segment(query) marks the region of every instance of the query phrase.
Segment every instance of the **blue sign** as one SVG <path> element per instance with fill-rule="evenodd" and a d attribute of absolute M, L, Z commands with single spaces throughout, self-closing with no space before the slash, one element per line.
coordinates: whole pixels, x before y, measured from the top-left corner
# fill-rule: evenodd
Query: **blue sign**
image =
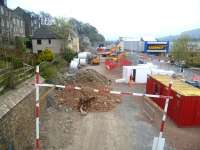
<path fill-rule="evenodd" d="M 154 41 L 150 42 L 152 41 L 146 41 L 144 47 L 144 52 L 147 53 L 161 53 L 165 52 L 163 53 L 168 53 L 169 51 L 169 42 L 164 42 Z"/>

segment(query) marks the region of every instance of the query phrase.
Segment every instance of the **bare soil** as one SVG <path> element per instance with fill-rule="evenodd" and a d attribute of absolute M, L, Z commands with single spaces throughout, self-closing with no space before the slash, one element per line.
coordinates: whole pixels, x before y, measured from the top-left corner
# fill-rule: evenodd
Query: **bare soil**
<path fill-rule="evenodd" d="M 104 112 L 112 110 L 117 106 L 117 104 L 121 102 L 121 98 L 118 96 L 109 94 L 109 90 L 111 89 L 110 82 L 111 84 L 110 80 L 103 75 L 97 72 L 93 69 L 87 69 L 79 71 L 73 78 L 71 78 L 66 84 L 71 86 L 69 88 L 69 86 L 64 90 L 57 90 L 55 96 L 56 99 L 58 99 L 59 103 L 68 107 L 70 107 L 76 110 L 84 109 L 84 111 L 94 112 L 96 111 L 100 112 Z M 81 90 L 74 90 L 73 86 L 76 86 L 81 87 Z M 99 92 L 94 92 L 94 88 L 95 89 L 99 90 Z"/>

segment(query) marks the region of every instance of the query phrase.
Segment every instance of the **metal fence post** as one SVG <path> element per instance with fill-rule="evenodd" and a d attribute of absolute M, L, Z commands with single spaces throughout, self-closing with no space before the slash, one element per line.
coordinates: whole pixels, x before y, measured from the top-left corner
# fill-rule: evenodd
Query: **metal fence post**
<path fill-rule="evenodd" d="M 159 136 L 154 138 L 152 150 L 164 150 L 165 139 L 163 137 L 162 139 L 164 129 L 165 123 L 166 120 L 168 107 L 170 98 L 168 98 L 170 97 L 166 98 L 164 110 L 162 120 L 160 127 L 160 131 Z M 169 84 L 167 96 L 170 96 L 171 95 L 171 91 L 172 83 L 171 81 Z"/>
<path fill-rule="evenodd" d="M 38 86 L 39 82 L 40 75 L 39 72 L 39 67 L 37 64 L 36 68 L 35 79 L 36 95 L 36 100 L 35 98 L 36 102 L 35 109 L 35 113 L 36 123 L 35 121 L 36 125 L 35 123 L 36 133 L 35 146 L 35 150 L 40 150 L 40 143 L 39 136 L 39 132 L 40 128 L 39 130 L 40 125 L 38 124 L 40 124 L 39 121 L 39 112 L 40 108 L 39 101 L 39 84 Z"/>

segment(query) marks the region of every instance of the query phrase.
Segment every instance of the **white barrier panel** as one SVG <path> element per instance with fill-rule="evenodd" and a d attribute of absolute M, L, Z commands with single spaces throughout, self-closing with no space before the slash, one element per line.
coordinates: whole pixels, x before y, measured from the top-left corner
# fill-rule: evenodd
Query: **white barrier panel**
<path fill-rule="evenodd" d="M 159 139 L 158 137 L 154 137 L 152 150 L 164 150 L 165 140 L 165 138 L 161 138 Z"/>

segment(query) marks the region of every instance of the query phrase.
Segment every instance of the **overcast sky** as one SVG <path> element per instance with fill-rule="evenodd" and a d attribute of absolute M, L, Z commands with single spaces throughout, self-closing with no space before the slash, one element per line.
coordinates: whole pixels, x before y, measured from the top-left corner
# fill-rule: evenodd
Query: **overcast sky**
<path fill-rule="evenodd" d="M 104 35 L 108 39 L 113 38 L 117 38 L 120 36 L 136 37 L 143 36 L 159 37 L 162 36 L 178 34 L 183 31 L 198 28 L 200 28 L 200 0 L 55 0 L 8 0 L 8 7 L 13 8 L 19 7 L 36 12 L 43 11 L 50 13 L 52 16 L 56 16 L 73 17 L 84 22 L 89 23 L 97 28 L 100 33 Z"/>

